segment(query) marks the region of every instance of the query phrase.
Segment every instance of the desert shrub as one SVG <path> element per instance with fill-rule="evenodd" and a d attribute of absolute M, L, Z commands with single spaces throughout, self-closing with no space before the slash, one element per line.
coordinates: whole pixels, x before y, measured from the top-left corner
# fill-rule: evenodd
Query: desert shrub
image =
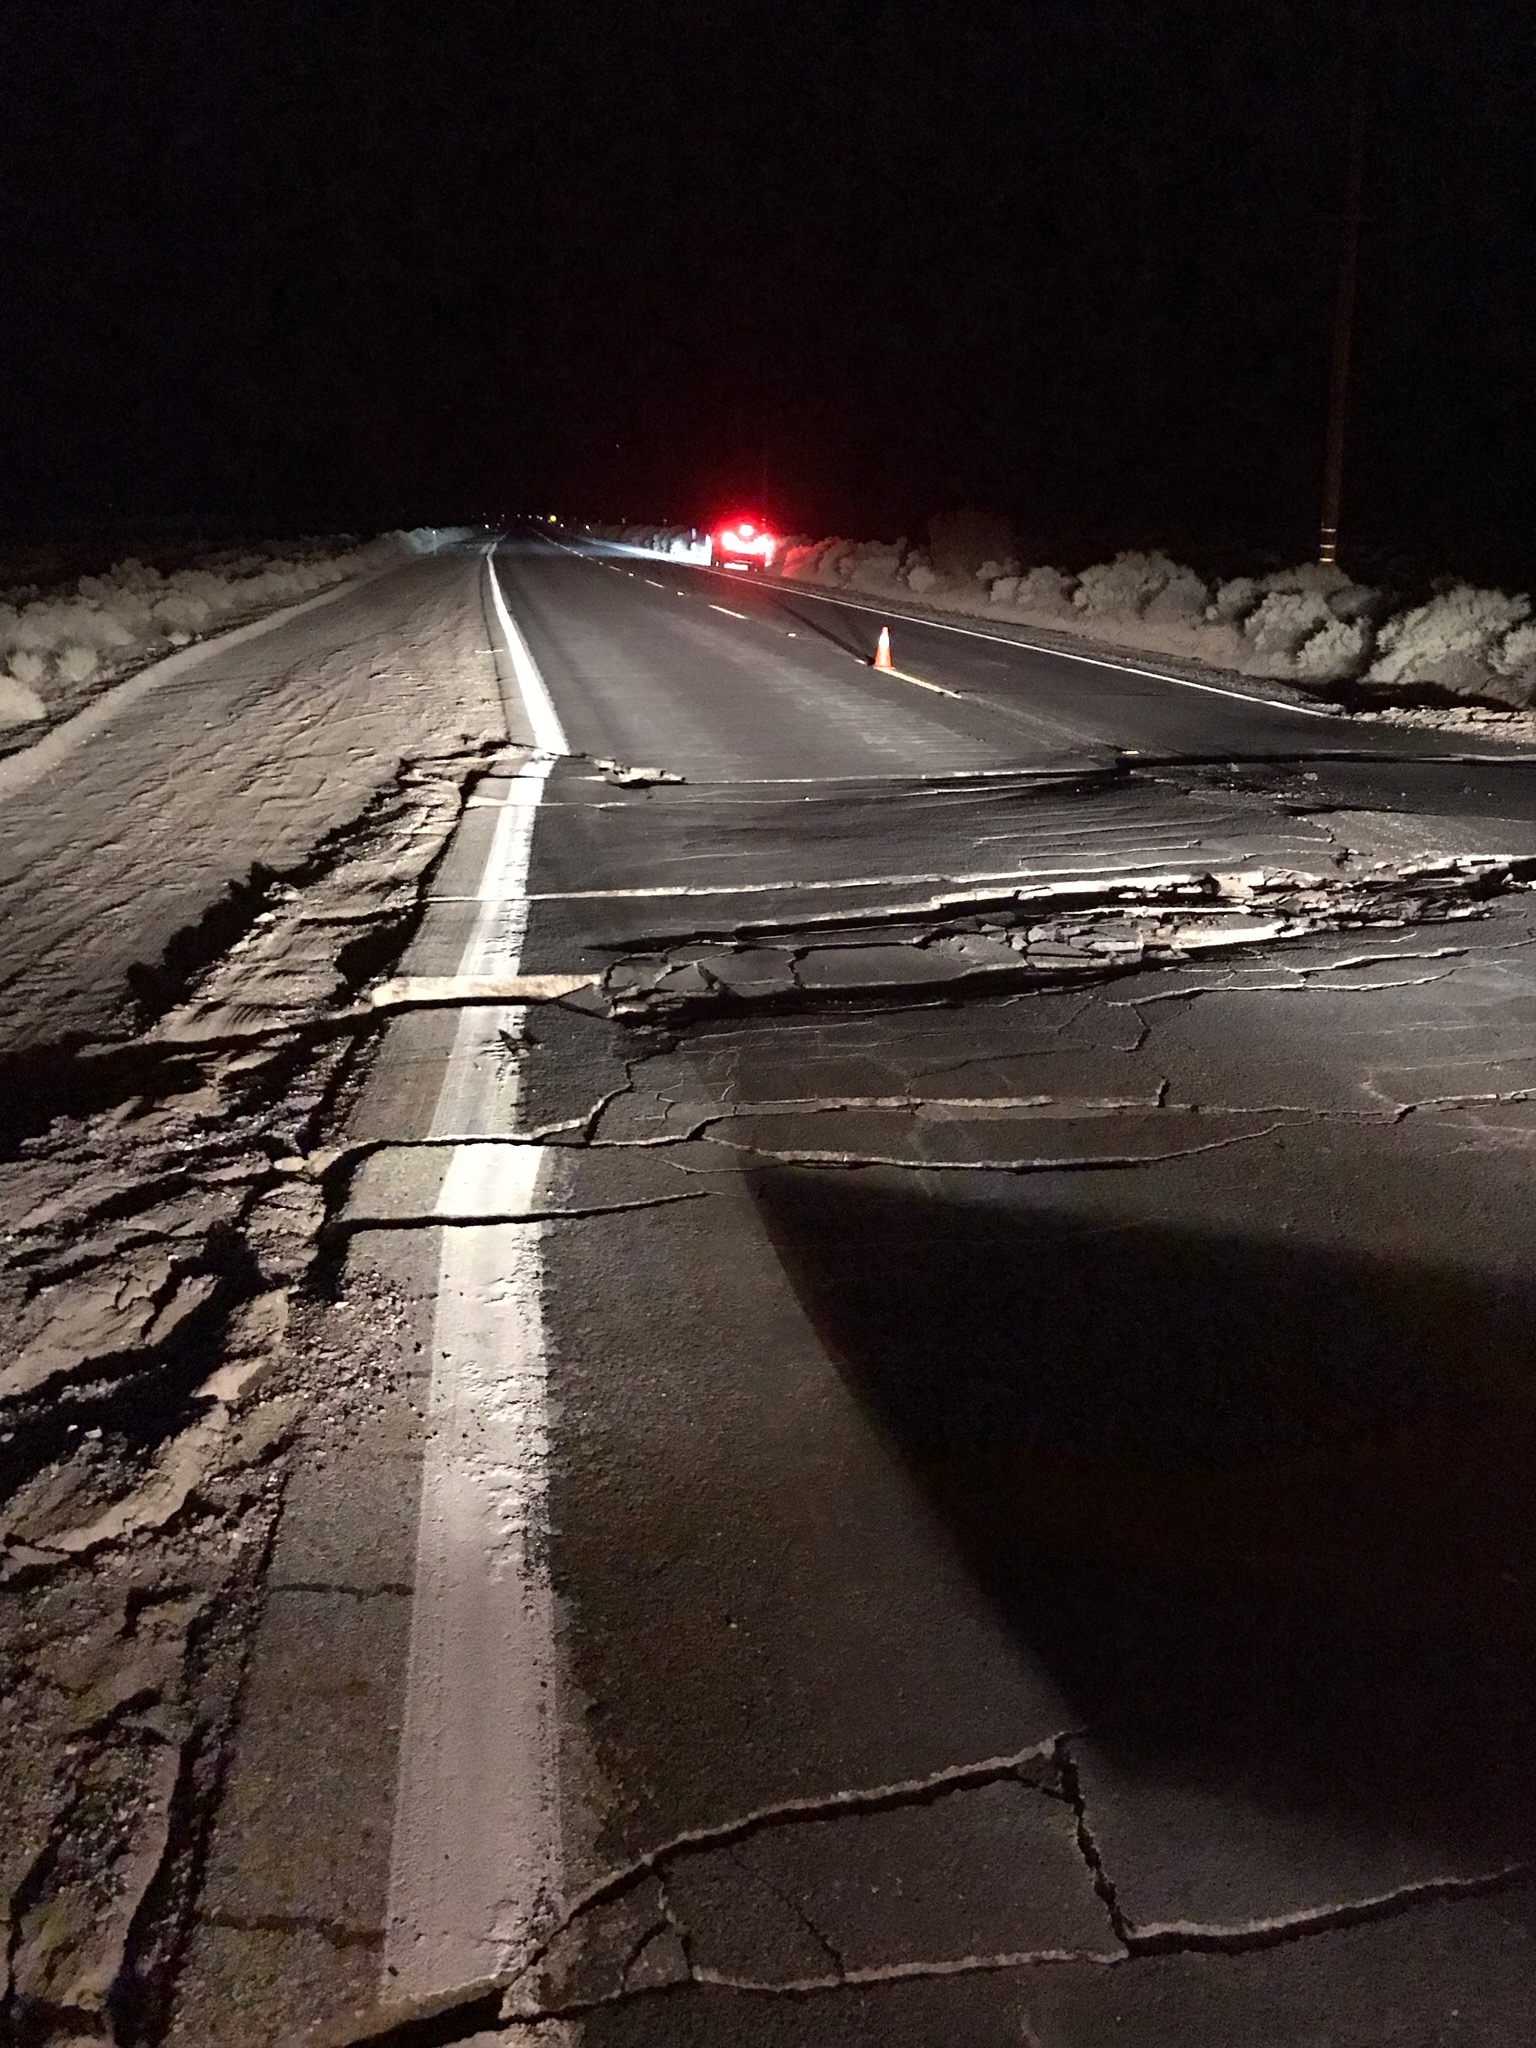
<path fill-rule="evenodd" d="M 974 573 L 974 580 L 989 588 L 997 581 L 1016 578 L 1020 571 L 1020 564 L 1016 558 L 1008 556 L 1000 559 L 989 559 L 980 564 Z"/>
<path fill-rule="evenodd" d="M 780 574 L 789 578 L 799 579 L 804 576 L 807 564 L 814 558 L 817 548 L 817 543 L 792 543 L 782 551 L 777 567 Z"/>
<path fill-rule="evenodd" d="M 48 671 L 48 663 L 42 655 L 31 649 L 17 649 L 9 657 L 5 671 L 13 681 L 26 688 L 35 690 L 46 678 Z"/>
<path fill-rule="evenodd" d="M 1020 576 L 1011 602 L 1019 610 L 1050 617 L 1071 616 L 1077 580 L 1052 567 L 1038 565 Z"/>
<path fill-rule="evenodd" d="M 1268 592 L 1244 621 L 1244 635 L 1258 653 L 1282 669 L 1314 634 L 1336 622 L 1325 597 L 1316 591 L 1281 590 Z"/>
<path fill-rule="evenodd" d="M 863 543 L 852 552 L 846 567 L 846 579 L 852 586 L 873 591 L 889 588 L 898 582 L 905 542 L 890 543 Z"/>
<path fill-rule="evenodd" d="M 1192 624 L 1202 619 L 1210 599 L 1210 592 L 1204 581 L 1192 570 L 1175 564 L 1166 581 L 1147 599 L 1142 616 L 1152 623 L 1167 626 Z"/>
<path fill-rule="evenodd" d="M 46 706 L 34 688 L 10 674 L 0 672 L 0 731 L 36 722 L 46 717 Z"/>
<path fill-rule="evenodd" d="M 1193 575 L 1162 554 L 1126 550 L 1108 563 L 1089 566 L 1078 579 L 1072 604 L 1090 619 L 1107 622 L 1136 620 L 1144 616 L 1147 606 L 1178 574 Z"/>
<path fill-rule="evenodd" d="M 174 592 L 158 600 L 153 607 L 153 617 L 168 633 L 176 631 L 196 632 L 206 624 L 210 616 L 210 607 L 206 599 L 190 593 Z"/>
<path fill-rule="evenodd" d="M 1332 618 L 1300 644 L 1295 656 L 1296 673 L 1307 681 L 1318 684 L 1340 682 L 1357 675 L 1368 645 L 1368 628 L 1363 622 Z"/>
<path fill-rule="evenodd" d="M 57 672 L 64 681 L 77 685 L 93 680 L 100 666 L 100 658 L 96 649 L 79 643 L 72 643 L 62 648 L 57 659 Z"/>
<path fill-rule="evenodd" d="M 1205 613 L 1207 620 L 1228 624 L 1240 624 L 1258 602 L 1264 591 L 1258 579 L 1246 576 L 1239 576 L 1219 583 Z"/>
<path fill-rule="evenodd" d="M 1459 584 L 1434 596 L 1428 603 L 1383 623 L 1377 637 L 1377 656 L 1367 675 L 1371 684 L 1433 684 L 1458 692 L 1477 688 L 1480 681 L 1498 673 L 1497 662 L 1510 637 L 1531 616 L 1530 598 Z"/>

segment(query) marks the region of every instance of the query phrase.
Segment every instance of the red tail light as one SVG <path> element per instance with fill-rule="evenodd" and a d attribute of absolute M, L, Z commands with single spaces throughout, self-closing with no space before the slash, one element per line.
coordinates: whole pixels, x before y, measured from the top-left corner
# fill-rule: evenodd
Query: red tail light
<path fill-rule="evenodd" d="M 765 563 L 772 560 L 777 544 L 772 535 L 765 531 L 758 531 L 751 521 L 742 520 L 723 528 L 714 536 L 716 551 L 724 555 L 745 556 L 761 556 Z"/>

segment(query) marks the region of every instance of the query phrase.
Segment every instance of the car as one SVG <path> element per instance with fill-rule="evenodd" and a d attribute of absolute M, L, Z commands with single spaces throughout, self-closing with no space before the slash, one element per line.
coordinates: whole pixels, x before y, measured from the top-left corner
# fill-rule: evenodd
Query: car
<path fill-rule="evenodd" d="M 710 535 L 710 558 L 723 567 L 745 571 L 767 569 L 773 564 L 779 542 L 761 522 L 746 518 L 735 518 L 713 529 Z"/>

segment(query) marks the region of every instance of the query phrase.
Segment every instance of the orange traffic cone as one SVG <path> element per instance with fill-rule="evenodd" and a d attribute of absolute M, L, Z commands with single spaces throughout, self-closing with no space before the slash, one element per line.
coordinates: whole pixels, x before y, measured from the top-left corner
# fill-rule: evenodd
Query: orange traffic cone
<path fill-rule="evenodd" d="M 883 625 L 880 630 L 877 648 L 872 665 L 878 670 L 893 670 L 889 627 Z"/>

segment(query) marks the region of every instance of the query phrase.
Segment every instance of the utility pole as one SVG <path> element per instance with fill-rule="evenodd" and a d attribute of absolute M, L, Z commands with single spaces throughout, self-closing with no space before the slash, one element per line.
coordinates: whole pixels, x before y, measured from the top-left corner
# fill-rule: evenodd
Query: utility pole
<path fill-rule="evenodd" d="M 1350 107 L 1344 201 L 1335 310 L 1319 555 L 1320 564 L 1336 563 L 1341 506 L 1364 182 L 1367 101 L 1366 0 L 1352 0 L 1350 26 L 1351 56 Z"/>

